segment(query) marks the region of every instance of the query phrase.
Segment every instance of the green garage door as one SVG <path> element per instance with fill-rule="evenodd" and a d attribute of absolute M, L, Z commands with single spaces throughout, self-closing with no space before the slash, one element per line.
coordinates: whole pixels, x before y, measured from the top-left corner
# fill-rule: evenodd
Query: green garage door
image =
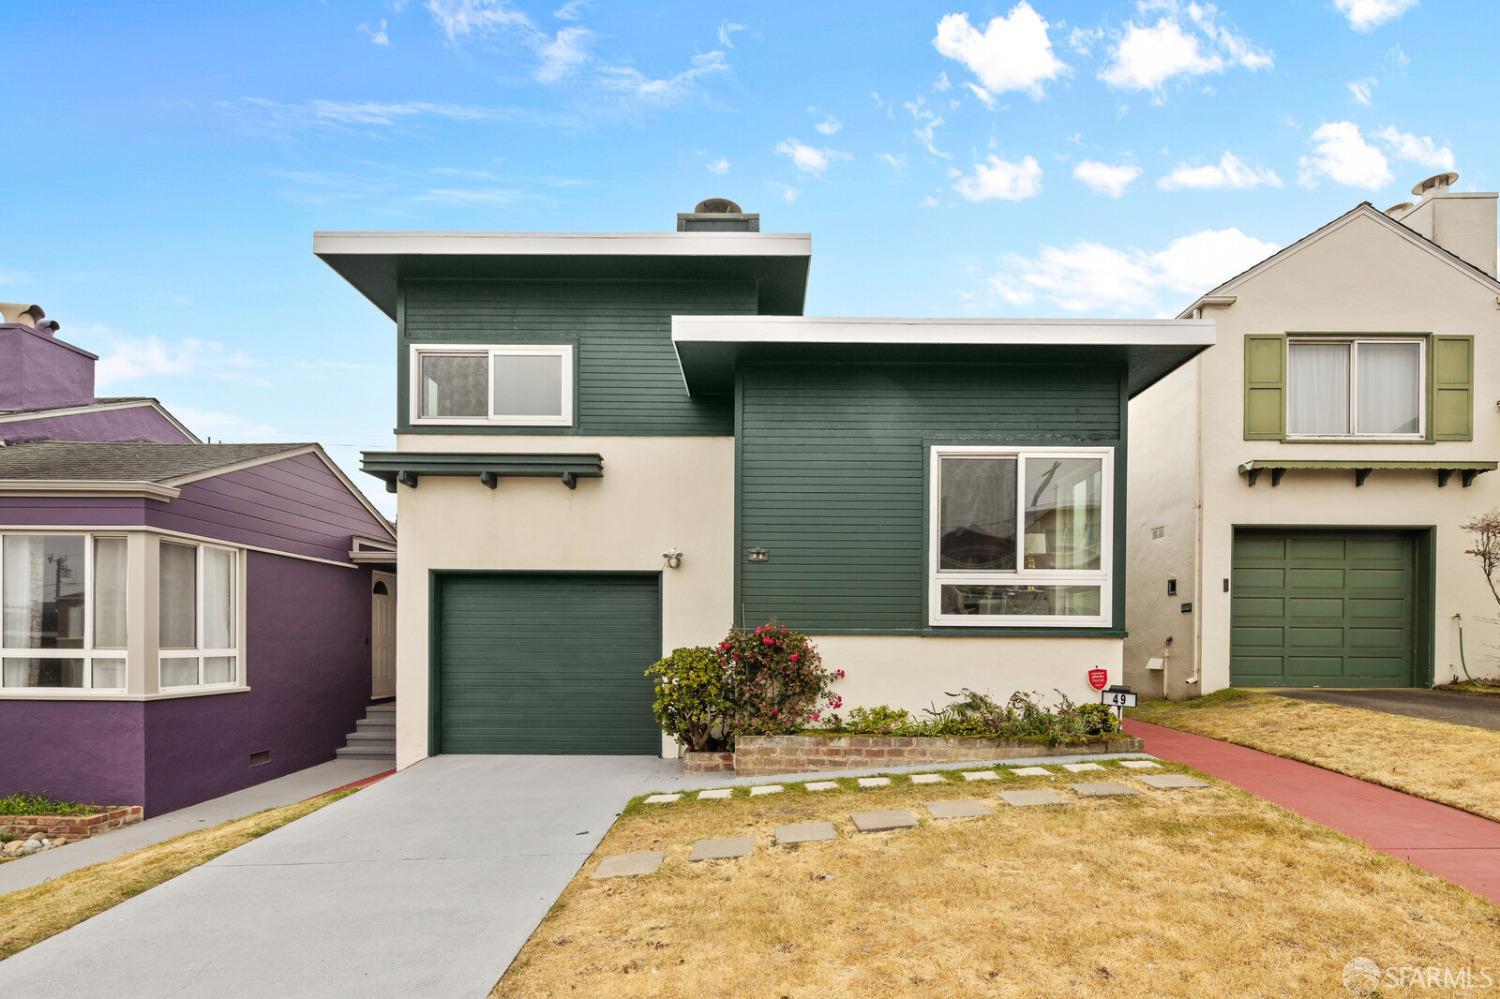
<path fill-rule="evenodd" d="M 434 751 L 448 753 L 659 754 L 661 735 L 652 715 L 652 686 L 642 672 L 660 656 L 661 634 L 658 576 L 626 574 L 441 574 L 437 583 Z"/>
<path fill-rule="evenodd" d="M 1234 538 L 1232 579 L 1231 684 L 1245 686 L 1305 686 L 1384 687 L 1413 685 L 1416 599 L 1415 541 L 1409 534 L 1378 532 L 1304 532 L 1237 530 Z"/>

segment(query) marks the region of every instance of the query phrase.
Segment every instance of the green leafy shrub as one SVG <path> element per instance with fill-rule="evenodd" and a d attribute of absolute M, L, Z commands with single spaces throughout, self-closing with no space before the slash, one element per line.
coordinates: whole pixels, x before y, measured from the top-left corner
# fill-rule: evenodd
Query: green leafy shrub
<path fill-rule="evenodd" d="M 964 688 L 948 706 L 924 709 L 925 718 L 918 719 L 904 710 L 885 705 L 852 708 L 847 720 L 833 714 L 818 731 L 839 734 L 906 736 L 1009 738 L 1034 739 L 1052 745 L 1081 742 L 1093 736 L 1119 731 L 1118 721 L 1104 705 L 1092 704 L 1077 705 L 1059 691 L 1060 703 L 1055 709 L 1042 704 L 1033 693 L 1016 692 L 1003 705 L 987 695 Z"/>
<path fill-rule="evenodd" d="M 653 678 L 655 688 L 654 715 L 662 729 L 673 736 L 689 751 L 722 751 L 733 741 L 729 723 L 733 710 L 730 694 L 729 676 L 716 650 L 705 647 L 687 647 L 674 650 L 671 655 L 655 663 L 645 671 L 645 675 Z"/>
<path fill-rule="evenodd" d="M 844 671 L 824 669 L 820 654 L 805 635 L 772 622 L 750 631 L 734 629 L 715 649 L 730 679 L 730 700 L 733 705 L 732 731 L 738 734 L 784 734 L 802 730 L 808 723 L 821 721 L 823 711 L 841 708 L 843 699 L 832 691 L 832 682 L 845 676 Z"/>
<path fill-rule="evenodd" d="M 16 792 L 0 798 L 0 815 L 85 815 L 94 813 L 97 809 L 93 806 L 77 802 L 61 801 L 46 795 L 27 792 Z"/>

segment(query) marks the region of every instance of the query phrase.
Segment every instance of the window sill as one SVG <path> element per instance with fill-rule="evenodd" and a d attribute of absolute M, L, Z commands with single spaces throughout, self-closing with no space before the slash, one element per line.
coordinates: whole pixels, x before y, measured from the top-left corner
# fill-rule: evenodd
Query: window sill
<path fill-rule="evenodd" d="M 164 700 L 246 693 L 252 689 L 247 686 L 176 690 L 151 694 L 132 694 L 115 691 L 96 692 L 70 689 L 28 690 L 13 689 L 0 691 L 0 701 L 83 701 L 132 702 Z"/>
<path fill-rule="evenodd" d="M 1282 443 L 1291 444 L 1431 444 L 1435 442 L 1425 437 L 1417 436 L 1388 437 L 1370 436 L 1343 436 L 1309 437 L 1286 436 L 1280 439 Z"/>

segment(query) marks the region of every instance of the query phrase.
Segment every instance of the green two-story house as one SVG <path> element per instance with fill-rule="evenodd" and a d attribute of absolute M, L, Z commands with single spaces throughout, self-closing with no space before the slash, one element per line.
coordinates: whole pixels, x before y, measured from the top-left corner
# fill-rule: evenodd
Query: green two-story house
<path fill-rule="evenodd" d="M 397 672 L 399 765 L 439 753 L 674 753 L 653 722 L 645 666 L 675 646 L 713 644 L 730 628 L 776 620 L 812 635 L 828 663 L 848 672 L 839 689 L 847 706 L 886 703 L 919 710 L 966 686 L 1001 698 L 1018 689 L 1089 699 L 1088 670 L 1102 666 L 1119 679 L 1124 635 L 1127 400 L 1213 343 L 1213 322 L 804 318 L 811 237 L 768 233 L 730 202 L 709 202 L 678 218 L 677 232 L 630 234 L 318 233 L 314 251 L 396 323 L 396 451 L 365 454 L 364 467 L 396 492 L 400 526 Z"/>

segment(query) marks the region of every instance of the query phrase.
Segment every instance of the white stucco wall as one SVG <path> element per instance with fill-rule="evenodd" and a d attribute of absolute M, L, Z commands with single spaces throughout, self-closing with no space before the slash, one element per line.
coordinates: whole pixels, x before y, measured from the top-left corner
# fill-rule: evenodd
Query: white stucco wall
<path fill-rule="evenodd" d="M 1217 323 L 1218 343 L 1203 356 L 1204 402 L 1198 458 L 1202 497 L 1201 593 L 1196 604 L 1203 693 L 1229 684 L 1230 593 L 1223 592 L 1222 580 L 1229 577 L 1235 526 L 1318 526 L 1436 528 L 1435 674 L 1438 683 L 1455 677 L 1459 660 L 1453 614 L 1463 614 L 1470 669 L 1495 674 L 1500 632 L 1490 621 L 1499 612 L 1478 568 L 1463 552 L 1469 540 L 1458 526 L 1472 516 L 1500 506 L 1500 471 L 1481 475 L 1465 490 L 1456 477 L 1440 490 L 1430 472 L 1374 472 L 1363 487 L 1355 488 L 1352 472 L 1288 472 L 1280 486 L 1272 488 L 1267 475 L 1252 489 L 1236 469 L 1246 459 L 1494 460 L 1500 456 L 1500 308 L 1494 292 L 1463 268 L 1395 235 L 1377 221 L 1359 216 L 1226 292 L 1237 297 L 1233 306 L 1204 310 Z M 1390 444 L 1294 443 L 1243 440 L 1243 334 L 1290 332 L 1405 332 L 1475 336 L 1474 441 Z M 1138 587 L 1154 588 L 1158 581 L 1138 572 L 1130 580 L 1132 599 L 1150 602 L 1149 592 L 1137 599 Z M 1132 457 L 1155 446 L 1132 427 Z M 1151 406 L 1169 406 L 1162 384 L 1149 392 Z"/>
<path fill-rule="evenodd" d="M 473 478 L 422 477 L 417 488 L 398 488 L 399 552 L 397 766 L 404 767 L 425 757 L 428 749 L 428 577 L 433 569 L 662 571 L 663 652 L 682 646 L 711 644 L 721 639 L 732 620 L 733 560 L 733 439 L 699 437 L 572 437 L 453 435 L 414 435 L 399 437 L 400 450 L 474 452 L 596 452 L 604 456 L 604 477 L 580 480 L 576 490 L 567 490 L 558 479 L 505 479 L 492 491 Z M 675 548 L 684 553 L 681 569 L 663 569 L 663 553 Z"/>

